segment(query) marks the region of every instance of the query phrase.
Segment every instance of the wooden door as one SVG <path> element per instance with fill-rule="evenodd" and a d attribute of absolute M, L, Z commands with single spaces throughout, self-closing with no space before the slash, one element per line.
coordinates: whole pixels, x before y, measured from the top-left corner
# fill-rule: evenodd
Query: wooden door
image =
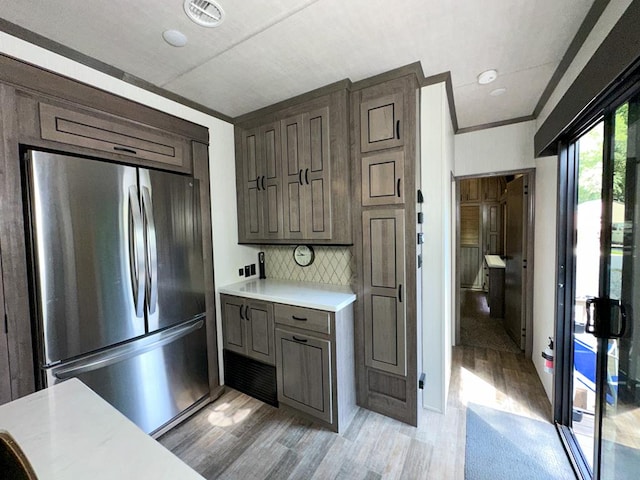
<path fill-rule="evenodd" d="M 2 323 L 2 328 L 0 328 L 0 405 L 4 404 L 12 400 L 11 391 L 11 381 L 9 365 L 8 338 L 6 331 L 5 320 L 5 307 L 3 281 L 2 262 L 1 261 L 2 253 L 0 249 L 0 320 Z"/>
<path fill-rule="evenodd" d="M 402 146 L 404 143 L 404 121 L 403 112 L 404 96 L 402 92 L 392 94 L 362 102 L 360 106 L 361 124 L 361 152 L 368 152 Z"/>
<path fill-rule="evenodd" d="M 482 226 L 481 207 L 479 204 L 469 205 L 464 204 L 460 206 L 460 266 L 461 288 L 481 289 L 483 285 L 483 277 L 482 234 L 481 236 Z"/>
<path fill-rule="evenodd" d="M 362 206 L 404 204 L 404 152 L 396 150 L 377 153 L 362 157 Z"/>
<path fill-rule="evenodd" d="M 304 115 L 305 170 L 303 173 L 306 193 L 305 199 L 306 239 L 331 239 L 332 232 L 331 227 L 331 182 L 330 159 L 329 126 L 329 107 L 323 107 Z"/>
<path fill-rule="evenodd" d="M 261 155 L 260 162 L 262 166 L 260 184 L 260 190 L 263 215 L 263 233 L 262 238 L 273 239 L 283 238 L 282 184 L 281 167 L 281 146 L 280 123 L 275 122 L 259 128 Z"/>
<path fill-rule="evenodd" d="M 363 211 L 364 304 L 365 356 L 365 365 L 384 371 L 400 375 L 406 375 L 406 319 L 405 300 L 406 296 L 405 261 L 404 209 L 382 209 Z"/>
<path fill-rule="evenodd" d="M 332 422 L 331 366 L 331 345 L 329 341 L 302 334 L 276 329 L 276 339 L 277 351 L 276 362 L 278 397 L 279 402 L 287 404 L 330 423 Z"/>
<path fill-rule="evenodd" d="M 223 330 L 223 345 L 225 349 L 244 355 L 246 354 L 246 348 L 247 344 L 246 339 L 246 328 L 245 304 L 244 299 L 237 297 L 223 295 L 221 298 L 221 303 Z"/>
<path fill-rule="evenodd" d="M 304 195 L 304 175 L 305 163 L 303 157 L 304 142 L 303 137 L 303 116 L 300 114 L 281 121 L 282 149 L 283 195 L 284 217 L 284 237 L 292 239 L 304 239 L 305 222 Z"/>
<path fill-rule="evenodd" d="M 273 337 L 274 329 L 273 304 L 266 302 L 262 302 L 251 300 L 245 300 L 245 316 L 248 320 L 247 325 L 248 327 L 246 337 L 246 355 L 262 362 L 273 365 L 275 364 L 275 354 Z"/>
<path fill-rule="evenodd" d="M 522 175 L 507 184 L 505 252 L 506 259 L 505 280 L 505 311 L 504 320 L 506 330 L 520 348 L 524 351 L 525 345 L 525 319 L 523 305 L 523 291 L 525 284 L 524 272 L 523 268 L 526 262 L 526 237 L 525 233 L 526 219 L 525 211 L 526 203 L 524 197 L 525 179 Z"/>
<path fill-rule="evenodd" d="M 260 191 L 261 192 L 260 184 L 262 168 L 260 164 L 260 153 L 258 129 L 251 129 L 242 131 L 243 185 L 244 210 L 245 214 L 243 219 L 245 223 L 245 234 L 247 239 L 257 239 L 261 238 L 263 231 L 263 214 Z"/>

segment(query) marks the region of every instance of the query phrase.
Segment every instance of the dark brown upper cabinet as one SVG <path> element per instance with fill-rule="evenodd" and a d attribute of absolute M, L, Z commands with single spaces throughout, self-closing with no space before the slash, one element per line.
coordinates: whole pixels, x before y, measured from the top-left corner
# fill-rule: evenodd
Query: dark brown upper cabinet
<path fill-rule="evenodd" d="M 239 243 L 290 244 L 305 242 L 311 243 L 348 245 L 352 243 L 350 182 L 351 170 L 348 154 L 348 133 L 347 92 L 342 90 L 281 109 L 274 107 L 250 116 L 236 125 L 236 164 L 238 195 L 238 217 Z"/>
<path fill-rule="evenodd" d="M 403 131 L 403 109 L 404 97 L 403 92 L 400 91 L 392 94 L 362 102 L 360 106 L 361 122 L 361 152 L 368 152 L 402 146 L 404 144 Z"/>
<path fill-rule="evenodd" d="M 478 178 L 471 178 L 469 179 L 465 179 L 460 181 L 460 201 L 463 203 L 473 203 L 481 201 L 481 180 Z"/>
<path fill-rule="evenodd" d="M 331 176 L 329 156 L 329 112 L 327 106 L 314 111 L 291 117 L 281 121 L 283 156 L 283 175 L 285 188 L 284 197 L 284 226 L 286 238 L 300 240 L 331 239 Z"/>
<path fill-rule="evenodd" d="M 243 197 L 245 207 L 244 226 L 247 239 L 255 240 L 281 237 L 283 232 L 282 199 L 281 159 L 280 138 L 280 126 L 278 121 L 249 130 L 242 133 L 242 154 L 244 161 L 243 168 L 241 172 L 243 189 L 237 194 Z"/>

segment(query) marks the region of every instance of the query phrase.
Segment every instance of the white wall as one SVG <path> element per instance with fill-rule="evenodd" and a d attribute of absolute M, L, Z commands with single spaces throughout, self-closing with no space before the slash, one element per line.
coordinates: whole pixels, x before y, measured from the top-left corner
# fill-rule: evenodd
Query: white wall
<path fill-rule="evenodd" d="M 530 121 L 455 135 L 455 176 L 476 175 L 527 169 L 535 167 L 533 152 L 534 146 L 535 121 Z"/>
<path fill-rule="evenodd" d="M 553 376 L 544 372 L 544 360 L 541 356 L 541 352 L 547 347 L 548 337 L 555 337 L 555 301 L 556 249 L 557 185 L 557 175 L 558 161 L 557 157 L 541 157 L 536 160 L 535 185 L 535 231 L 533 325 L 534 331 L 532 360 L 548 396 L 551 402 L 553 387 Z"/>
<path fill-rule="evenodd" d="M 631 3 L 632 0 L 611 0 L 594 26 L 592 30 L 585 40 L 583 44 L 544 106 L 536 120 L 537 128 L 541 126 L 554 108 L 582 70 L 589 60 Z"/>
<path fill-rule="evenodd" d="M 455 136 L 455 176 L 482 175 L 500 172 L 535 168 L 534 279 L 533 318 L 533 341 L 532 360 L 547 394 L 551 398 L 553 380 L 551 375 L 544 373 L 541 352 L 545 347 L 549 336 L 554 336 L 555 298 L 555 273 L 556 251 L 555 243 L 557 182 L 557 161 L 556 157 L 534 158 L 533 140 L 535 125 L 534 121 L 526 122 L 461 134 Z"/>
<path fill-rule="evenodd" d="M 0 33 L 0 52 L 132 100 L 209 128 L 210 140 L 209 155 L 210 161 L 213 237 L 214 277 L 216 287 L 240 280 L 237 273 L 239 267 L 249 263 L 257 263 L 257 249 L 252 247 L 244 247 L 237 245 L 237 220 L 235 184 L 234 142 L 233 125 L 112 77 L 56 54 L 1 32 Z M 216 311 L 218 334 L 218 339 L 221 339 L 220 309 L 218 296 L 216 296 Z M 219 364 L 222 365 L 222 349 L 219 341 Z"/>
<path fill-rule="evenodd" d="M 441 83 L 421 88 L 421 188 L 425 195 L 423 229 L 424 233 L 422 280 L 422 367 L 425 374 L 425 389 L 423 393 L 423 407 L 445 413 L 451 369 L 451 358 L 452 294 L 452 261 L 455 250 L 452 245 L 451 173 L 453 169 L 454 153 L 454 143 L 445 85 Z"/>

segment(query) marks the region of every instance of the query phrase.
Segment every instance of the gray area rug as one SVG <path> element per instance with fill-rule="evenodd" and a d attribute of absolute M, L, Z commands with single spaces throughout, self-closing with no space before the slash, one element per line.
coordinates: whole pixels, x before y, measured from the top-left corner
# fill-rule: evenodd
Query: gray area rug
<path fill-rule="evenodd" d="M 559 479 L 575 480 L 576 478 L 554 426 L 551 424 L 475 404 L 469 404 L 467 410 L 466 425 L 465 480 L 482 480 L 486 479 L 497 480 L 540 480 Z"/>

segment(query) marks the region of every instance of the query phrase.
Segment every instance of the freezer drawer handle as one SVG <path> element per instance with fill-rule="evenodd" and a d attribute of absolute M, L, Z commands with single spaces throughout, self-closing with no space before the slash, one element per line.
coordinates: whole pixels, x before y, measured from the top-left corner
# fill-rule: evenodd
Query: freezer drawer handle
<path fill-rule="evenodd" d="M 133 295 L 134 306 L 137 317 L 143 317 L 144 313 L 145 270 L 144 237 L 143 224 L 140 206 L 138 199 L 137 186 L 129 186 L 129 247 L 130 267 Z"/>
<path fill-rule="evenodd" d="M 181 326 L 166 330 L 158 334 L 155 340 L 142 346 L 135 346 L 135 341 L 112 349 L 107 353 L 100 353 L 92 355 L 89 358 L 73 362 L 68 366 L 52 370 L 53 375 L 58 379 L 63 380 L 111 365 L 148 352 L 168 344 L 201 328 L 204 326 L 204 319 L 199 320 L 186 326 Z"/>
<path fill-rule="evenodd" d="M 147 281 L 147 297 L 149 314 L 154 314 L 157 308 L 158 292 L 158 268 L 157 249 L 156 230 L 153 213 L 153 208 L 150 191 L 147 187 L 142 187 L 142 201 L 144 217 L 144 222 L 146 229 L 146 243 L 147 263 L 146 267 Z"/>

